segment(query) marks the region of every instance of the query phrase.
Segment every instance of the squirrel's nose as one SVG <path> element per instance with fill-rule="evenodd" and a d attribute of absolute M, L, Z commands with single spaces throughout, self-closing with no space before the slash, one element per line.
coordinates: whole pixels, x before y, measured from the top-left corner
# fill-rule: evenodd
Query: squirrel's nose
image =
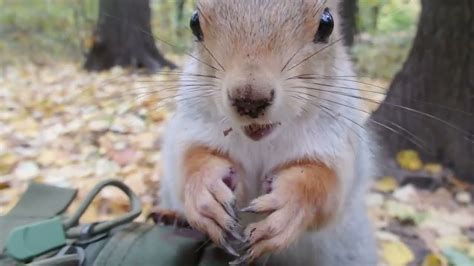
<path fill-rule="evenodd" d="M 236 98 L 238 99 L 232 99 L 232 104 L 236 109 L 237 113 L 242 116 L 247 116 L 251 118 L 255 119 L 259 117 L 264 114 L 265 110 L 272 104 L 272 99 L 270 98 L 262 99 L 240 98 Z"/>
<path fill-rule="evenodd" d="M 241 116 L 246 116 L 255 119 L 261 116 L 265 115 L 265 112 L 272 103 L 274 99 L 275 94 L 275 90 L 267 87 L 259 87 L 248 84 L 244 86 L 235 87 L 229 92 L 228 96 L 231 104 L 235 109 L 237 113 Z"/>

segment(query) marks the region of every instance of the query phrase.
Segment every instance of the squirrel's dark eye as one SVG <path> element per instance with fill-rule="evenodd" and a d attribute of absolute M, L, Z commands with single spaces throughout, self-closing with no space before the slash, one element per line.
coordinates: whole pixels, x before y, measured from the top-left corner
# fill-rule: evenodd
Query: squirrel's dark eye
<path fill-rule="evenodd" d="M 203 41 L 203 33 L 200 25 L 199 18 L 199 13 L 196 11 L 193 12 L 190 22 L 190 27 L 193 33 L 193 34 L 197 39 L 198 42 Z"/>
<path fill-rule="evenodd" d="M 315 36 L 315 42 L 327 42 L 329 38 L 329 37 L 332 33 L 334 28 L 334 21 L 329 9 L 330 8 L 326 8 L 323 12 L 320 21 L 319 27 L 317 32 Z"/>

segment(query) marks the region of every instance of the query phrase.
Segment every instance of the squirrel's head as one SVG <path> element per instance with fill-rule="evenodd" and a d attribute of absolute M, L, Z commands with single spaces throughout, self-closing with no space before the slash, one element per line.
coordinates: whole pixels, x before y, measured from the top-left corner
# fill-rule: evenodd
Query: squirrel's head
<path fill-rule="evenodd" d="M 314 100 L 305 102 L 304 92 L 308 90 L 304 77 L 313 75 L 328 76 L 335 73 L 337 56 L 341 45 L 333 45 L 339 42 L 337 0 L 198 0 L 196 10 L 191 19 L 190 25 L 195 38 L 195 59 L 193 65 L 193 73 L 215 77 L 212 88 L 218 91 L 212 98 L 217 106 L 216 111 L 241 127 L 249 138 L 258 140 L 270 134 L 277 126 L 303 116 L 306 111 L 314 108 Z"/>

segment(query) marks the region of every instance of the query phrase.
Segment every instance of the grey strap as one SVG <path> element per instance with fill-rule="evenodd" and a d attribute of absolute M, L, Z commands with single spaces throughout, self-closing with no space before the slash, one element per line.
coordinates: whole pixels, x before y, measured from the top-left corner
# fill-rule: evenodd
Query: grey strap
<path fill-rule="evenodd" d="M 105 180 L 94 187 L 92 191 L 87 195 L 77 210 L 70 219 L 67 219 L 63 224 L 67 232 L 66 234 L 68 238 L 79 238 L 84 235 L 85 230 L 89 236 L 93 236 L 107 232 L 114 228 L 124 224 L 132 222 L 135 219 L 141 214 L 142 210 L 140 199 L 138 197 L 130 188 L 123 183 L 117 180 Z M 92 225 L 86 225 L 86 230 L 82 227 L 78 226 L 80 218 L 92 202 L 102 189 L 111 186 L 118 188 L 128 196 L 130 203 L 130 210 L 124 215 L 116 218 L 110 221 L 100 223 L 96 223 Z"/>

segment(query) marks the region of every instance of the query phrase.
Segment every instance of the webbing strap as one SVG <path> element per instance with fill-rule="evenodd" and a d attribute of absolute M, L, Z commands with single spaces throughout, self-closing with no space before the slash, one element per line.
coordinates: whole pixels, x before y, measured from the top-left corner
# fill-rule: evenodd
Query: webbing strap
<path fill-rule="evenodd" d="M 145 233 L 151 230 L 153 227 L 145 226 L 140 226 L 137 224 L 132 224 L 127 228 L 125 228 L 121 231 L 117 233 L 113 241 L 108 245 L 106 245 L 97 259 L 94 265 L 111 266 L 117 266 L 123 264 L 124 259 L 127 255 L 128 249 L 132 246 L 134 242 L 138 239 Z"/>
<path fill-rule="evenodd" d="M 9 234 L 14 228 L 50 218 L 63 213 L 75 197 L 77 191 L 73 189 L 63 188 L 47 185 L 35 183 L 32 183 L 16 205 L 6 216 L 0 216 L 0 255 L 3 251 L 5 242 Z"/>
<path fill-rule="evenodd" d="M 162 226 L 146 224 L 131 224 L 114 234 L 102 250 L 92 266 L 114 266 L 143 265 L 166 266 L 197 265 L 204 247 L 203 243 L 207 239 L 201 234 L 193 230 L 181 228 L 174 228 L 171 226 Z M 92 264 L 85 263 L 88 266 Z"/>
<path fill-rule="evenodd" d="M 228 263 L 232 261 L 236 258 L 227 254 L 221 249 L 213 245 L 209 245 L 205 250 L 203 255 L 202 256 L 198 266 L 226 266 L 230 264 Z"/>
<path fill-rule="evenodd" d="M 54 257 L 43 260 L 29 264 L 27 265 L 30 266 L 76 266 L 80 265 L 80 257 L 76 254 L 68 254 L 70 255 L 65 255 L 58 257 Z"/>

